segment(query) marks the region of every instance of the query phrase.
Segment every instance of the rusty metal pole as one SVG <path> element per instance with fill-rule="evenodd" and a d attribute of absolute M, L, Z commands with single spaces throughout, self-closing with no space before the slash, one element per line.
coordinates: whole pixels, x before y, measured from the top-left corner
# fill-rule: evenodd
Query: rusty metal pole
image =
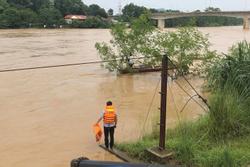
<path fill-rule="evenodd" d="M 161 83 L 161 105 L 160 112 L 161 110 L 160 117 L 160 134 L 159 149 L 161 150 L 165 150 L 165 145 L 166 127 L 166 120 L 167 102 L 167 91 L 168 73 L 168 59 L 167 55 L 164 55 L 162 59 L 162 66 Z"/>

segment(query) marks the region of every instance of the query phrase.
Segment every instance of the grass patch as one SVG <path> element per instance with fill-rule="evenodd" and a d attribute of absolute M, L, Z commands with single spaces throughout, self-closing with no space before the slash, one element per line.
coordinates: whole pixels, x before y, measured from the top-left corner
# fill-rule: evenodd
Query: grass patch
<path fill-rule="evenodd" d="M 209 120 L 207 115 L 196 122 L 190 122 L 184 123 L 180 125 L 176 128 L 168 131 L 168 137 L 166 141 L 168 149 L 172 150 L 175 154 L 174 155 L 175 160 L 179 163 L 184 164 L 187 166 L 215 167 L 225 167 L 246 166 L 250 164 L 250 135 L 246 135 L 238 137 L 230 138 L 226 140 L 218 141 L 213 139 L 209 136 L 209 132 L 207 127 L 209 124 Z M 133 143 L 126 143 L 118 144 L 117 148 L 125 152 L 130 156 L 144 161 L 148 162 L 152 159 L 145 150 L 154 146 L 158 146 L 158 136 L 150 135 L 145 137 L 141 140 Z"/>
<path fill-rule="evenodd" d="M 150 161 L 150 157 L 146 151 L 147 148 L 150 148 L 156 145 L 157 145 L 158 139 L 158 137 L 156 137 L 153 135 L 150 135 L 143 137 L 142 140 L 132 143 L 122 143 L 117 145 L 117 148 L 120 150 L 125 152 L 131 157 L 137 158 L 137 159 L 145 161 Z"/>

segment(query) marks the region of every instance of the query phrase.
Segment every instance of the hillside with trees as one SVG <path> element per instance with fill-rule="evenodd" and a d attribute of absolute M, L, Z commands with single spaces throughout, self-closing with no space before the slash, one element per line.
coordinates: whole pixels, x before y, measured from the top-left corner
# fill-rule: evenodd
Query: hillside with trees
<path fill-rule="evenodd" d="M 0 0 L 0 28 L 16 28 L 43 27 L 54 28 L 62 26 L 66 27 L 77 28 L 110 28 L 110 23 L 107 18 L 111 16 L 115 15 L 113 9 L 109 9 L 107 12 L 102 8 L 96 4 L 88 5 L 84 4 L 82 0 Z M 237 18 L 223 17 L 185 17 L 181 18 L 169 19 L 166 22 L 167 27 L 172 27 L 187 26 L 187 25 L 203 27 L 204 26 L 227 26 L 238 25 L 242 24 L 242 19 Z M 180 12 L 182 11 L 167 9 L 150 9 L 130 3 L 122 8 L 122 15 L 117 19 L 122 22 L 127 22 L 131 23 L 134 19 L 139 18 L 143 14 L 148 12 L 152 13 L 175 12 Z M 67 15 L 85 15 L 89 17 L 84 22 L 80 21 L 73 21 L 72 25 L 67 25 L 63 17 Z M 220 9 L 218 8 L 209 7 L 203 11 L 209 12 L 216 11 L 220 11 Z M 197 10 L 196 12 L 202 12 Z"/>
<path fill-rule="evenodd" d="M 88 6 L 80 0 L 53 0 L 55 1 L 49 0 L 0 0 L 0 28 L 16 28 L 39 27 L 44 27 L 44 25 L 47 27 L 58 27 L 61 25 L 65 25 L 64 16 L 69 14 L 78 15 L 85 15 L 89 16 L 85 22 L 80 24 L 82 27 L 91 28 L 101 28 L 99 27 L 105 28 L 109 26 L 109 25 L 105 18 L 107 18 L 108 15 L 104 9 L 99 6 L 95 4 Z M 76 27 L 76 23 L 73 25 Z"/>

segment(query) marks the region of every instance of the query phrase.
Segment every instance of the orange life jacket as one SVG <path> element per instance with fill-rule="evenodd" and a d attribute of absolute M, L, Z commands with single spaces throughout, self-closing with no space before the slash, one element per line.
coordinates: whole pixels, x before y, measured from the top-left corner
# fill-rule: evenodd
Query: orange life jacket
<path fill-rule="evenodd" d="M 115 123 L 115 119 L 116 115 L 115 110 L 113 106 L 106 106 L 103 118 L 104 124 L 111 124 Z"/>

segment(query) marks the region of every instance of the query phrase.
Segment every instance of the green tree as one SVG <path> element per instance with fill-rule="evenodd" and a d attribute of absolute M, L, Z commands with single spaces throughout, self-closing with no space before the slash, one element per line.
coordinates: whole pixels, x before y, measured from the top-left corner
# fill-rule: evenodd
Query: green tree
<path fill-rule="evenodd" d="M 122 17 L 124 21 L 128 22 L 132 20 L 133 19 L 137 18 L 141 15 L 147 11 L 147 8 L 140 6 L 135 5 L 132 3 L 131 3 L 127 5 L 123 8 L 122 13 Z"/>
<path fill-rule="evenodd" d="M 152 67 L 159 66 L 161 63 L 162 55 L 167 53 L 177 67 L 180 75 L 188 73 L 190 71 L 190 67 L 194 65 L 193 63 L 197 60 L 205 62 L 212 58 L 215 53 L 209 50 L 209 45 L 208 38 L 196 29 L 190 27 L 180 28 L 176 31 L 172 32 L 162 32 L 158 30 L 153 27 L 150 21 L 150 17 L 146 15 L 141 15 L 138 19 L 134 20 L 131 24 L 131 28 L 129 31 L 124 24 L 118 24 L 113 27 L 111 31 L 113 38 L 110 42 L 111 46 L 106 43 L 97 43 L 96 47 L 100 54 L 102 59 L 105 60 L 120 59 L 117 61 L 111 61 L 107 63 L 105 67 L 112 71 L 132 71 L 130 62 L 131 58 L 139 57 L 143 55 L 145 59 L 141 59 L 141 63 L 148 67 Z M 198 70 L 200 66 L 196 66 L 198 67 L 194 70 Z"/>
<path fill-rule="evenodd" d="M 109 9 L 108 11 L 108 15 L 111 16 L 113 16 L 114 13 L 113 9 Z"/>
<path fill-rule="evenodd" d="M 31 0 L 31 9 L 35 11 L 36 12 L 40 11 L 39 10 L 39 9 L 49 7 L 51 5 L 51 1 L 49 0 Z"/>
<path fill-rule="evenodd" d="M 88 15 L 95 16 L 99 16 L 105 18 L 109 17 L 108 16 L 108 15 L 105 10 L 106 9 L 104 9 L 99 6 L 95 4 L 93 4 L 89 6 L 88 11 Z"/>
<path fill-rule="evenodd" d="M 9 5 L 6 0 L 0 0 L 0 14 L 6 9 L 10 6 Z"/>
<path fill-rule="evenodd" d="M 48 7 L 50 8 L 43 8 L 39 10 L 40 20 L 41 23 L 50 27 L 54 25 L 55 23 L 55 25 L 60 23 L 62 18 L 63 18 L 59 10 L 58 10 L 53 7 Z"/>
<path fill-rule="evenodd" d="M 181 74 L 186 74 L 190 71 L 190 67 L 194 65 L 195 60 L 204 61 L 202 62 L 207 61 L 207 59 L 213 58 L 215 54 L 215 52 L 209 50 L 210 42 L 209 44 L 208 38 L 201 33 L 201 32 L 194 28 L 190 27 L 181 27 L 183 28 L 179 28 L 176 32 L 169 32 L 164 34 L 160 37 L 161 39 L 160 44 L 162 48 L 165 48 L 165 52 L 169 54 L 172 58 L 177 66 Z"/>
<path fill-rule="evenodd" d="M 23 9 L 18 11 L 20 19 L 19 26 L 20 27 L 28 27 L 34 23 L 36 23 L 38 21 L 38 17 L 36 13 L 30 9 Z"/>
<path fill-rule="evenodd" d="M 1 27 L 10 28 L 18 28 L 20 24 L 21 20 L 18 10 L 15 8 L 9 8 L 5 10 L 1 16 L 1 22 L 0 20 Z"/>
<path fill-rule="evenodd" d="M 31 7 L 32 5 L 32 4 L 31 0 L 7 0 L 7 1 L 10 5 L 14 7 L 21 8 Z"/>
<path fill-rule="evenodd" d="M 220 12 L 222 10 L 219 8 L 209 7 L 205 9 L 205 12 Z"/>
<path fill-rule="evenodd" d="M 147 36 L 153 32 L 154 28 L 149 19 L 148 15 L 142 15 L 136 20 L 132 22 L 130 31 L 129 29 L 128 31 L 124 23 L 119 23 L 115 25 L 111 28 L 111 33 L 113 37 L 114 38 L 110 41 L 110 45 L 106 43 L 96 43 L 96 47 L 100 54 L 102 59 L 105 60 L 111 60 L 116 59 L 119 61 L 110 61 L 104 66 L 111 71 L 123 72 L 124 71 L 132 71 L 131 64 L 130 62 L 131 58 L 134 58 L 139 56 L 139 49 L 140 45 L 142 45 L 146 37 Z"/>
<path fill-rule="evenodd" d="M 55 8 L 59 10 L 63 16 L 70 14 L 76 14 L 85 15 L 87 13 L 87 9 L 88 7 L 80 0 L 54 0 Z"/>

